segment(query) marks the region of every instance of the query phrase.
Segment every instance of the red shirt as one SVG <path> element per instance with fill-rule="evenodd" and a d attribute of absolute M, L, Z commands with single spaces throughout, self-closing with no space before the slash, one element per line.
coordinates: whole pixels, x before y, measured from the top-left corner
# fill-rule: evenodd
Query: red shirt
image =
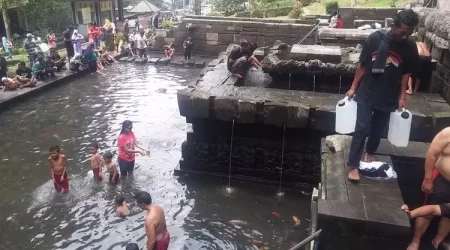
<path fill-rule="evenodd" d="M 119 135 L 118 143 L 119 151 L 119 158 L 126 161 L 134 161 L 135 159 L 135 154 L 133 153 L 126 153 L 123 147 L 127 147 L 127 149 L 134 150 L 135 148 L 136 140 L 135 136 L 133 132 L 129 132 L 131 133 L 124 133 Z"/>
<path fill-rule="evenodd" d="M 341 19 L 337 19 L 336 22 L 336 28 L 340 29 L 343 28 L 344 25 L 342 20 Z"/>
<path fill-rule="evenodd" d="M 89 38 L 93 40 L 96 39 L 98 39 L 100 35 L 99 33 L 99 29 L 96 27 L 93 26 L 89 27 Z"/>

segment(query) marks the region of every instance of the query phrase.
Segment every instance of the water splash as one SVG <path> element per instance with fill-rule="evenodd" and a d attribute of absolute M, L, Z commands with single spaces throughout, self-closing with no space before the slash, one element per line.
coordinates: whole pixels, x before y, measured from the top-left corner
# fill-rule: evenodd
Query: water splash
<path fill-rule="evenodd" d="M 313 92 L 315 92 L 316 82 L 316 75 L 314 75 L 313 78 Z"/>
<path fill-rule="evenodd" d="M 289 73 L 289 83 L 288 81 L 289 86 L 288 87 L 290 91 L 291 88 L 291 73 Z"/>
<path fill-rule="evenodd" d="M 342 79 L 342 75 L 340 75 L 339 78 L 339 93 L 338 91 L 339 95 L 341 93 Z"/>

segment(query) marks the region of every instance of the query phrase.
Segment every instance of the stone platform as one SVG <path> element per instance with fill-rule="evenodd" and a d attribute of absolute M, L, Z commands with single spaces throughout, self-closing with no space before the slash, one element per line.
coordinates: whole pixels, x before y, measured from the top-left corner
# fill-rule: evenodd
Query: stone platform
<path fill-rule="evenodd" d="M 293 44 L 290 54 L 292 60 L 301 61 L 308 61 L 317 59 L 325 63 L 334 63 L 336 64 L 341 63 L 342 57 L 341 51 L 340 47 L 334 46 L 309 45 L 308 45 Z"/>
<path fill-rule="evenodd" d="M 410 239 L 410 226 L 409 219 L 400 207 L 404 204 L 400 190 L 396 180 L 388 182 L 378 182 L 362 178 L 359 184 L 348 181 L 347 176 L 348 167 L 346 163 L 350 145 L 351 136 L 329 136 L 322 140 L 322 184 L 318 201 L 317 222 L 317 228 L 323 230 L 319 240 L 319 249 L 323 250 L 338 249 L 354 250 L 365 249 L 405 249 Z M 383 155 L 376 155 L 376 160 L 386 162 L 393 166 L 391 157 Z"/>
<path fill-rule="evenodd" d="M 324 27 L 320 27 L 318 31 L 319 37 L 319 41 L 320 39 L 322 45 L 331 46 L 349 47 L 354 46 L 358 44 L 363 44 L 368 37 L 372 32 L 377 31 L 374 29 L 365 30 L 351 29 L 339 29 Z"/>
<path fill-rule="evenodd" d="M 145 58 L 137 57 L 122 57 L 118 60 L 121 62 L 133 62 L 137 64 L 146 64 L 146 63 L 158 65 L 169 65 L 174 66 L 189 67 L 204 68 L 206 65 L 206 60 L 204 59 L 198 59 L 187 61 L 183 59 L 177 58 L 177 57 L 172 60 L 168 60 L 164 57 L 143 57 Z"/>
<path fill-rule="evenodd" d="M 270 126 L 281 127 L 285 125 L 289 128 L 314 129 L 328 133 L 334 133 L 335 115 L 335 105 L 344 95 L 305 91 L 301 91 L 256 87 L 238 87 L 239 83 L 237 79 L 228 72 L 225 63 L 221 63 L 207 72 L 193 87 L 178 91 L 178 102 L 180 114 L 188 118 L 212 119 L 221 121 L 248 124 L 262 124 Z M 410 139 L 416 141 L 430 141 L 434 135 L 450 122 L 450 107 L 440 95 L 427 93 L 419 93 L 407 97 L 408 109 L 414 114 Z M 316 89 L 322 84 L 329 85 L 340 83 L 316 82 Z M 259 81 L 257 77 L 254 81 Z"/>

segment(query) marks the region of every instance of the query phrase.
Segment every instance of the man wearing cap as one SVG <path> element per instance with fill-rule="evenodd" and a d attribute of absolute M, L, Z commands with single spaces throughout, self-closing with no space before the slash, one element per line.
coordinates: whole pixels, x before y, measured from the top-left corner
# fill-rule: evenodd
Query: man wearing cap
<path fill-rule="evenodd" d="M 144 191 L 140 191 L 134 195 L 138 206 L 142 209 L 148 211 L 145 220 L 145 224 L 147 239 L 147 250 L 167 250 L 170 242 L 170 235 L 167 230 L 164 212 L 161 207 L 155 204 L 152 204 L 152 199 L 149 193 Z"/>
<path fill-rule="evenodd" d="M 28 54 L 28 56 L 30 63 L 30 68 L 32 68 L 37 58 L 37 50 L 38 48 L 33 36 L 30 32 L 26 36 L 27 38 L 25 42 L 24 47 Z"/>

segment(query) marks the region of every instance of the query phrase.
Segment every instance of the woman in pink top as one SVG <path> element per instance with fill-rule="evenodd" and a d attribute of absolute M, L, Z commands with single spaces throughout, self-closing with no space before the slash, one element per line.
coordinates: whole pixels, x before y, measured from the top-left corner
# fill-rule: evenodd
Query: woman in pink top
<path fill-rule="evenodd" d="M 127 176 L 128 173 L 132 173 L 134 169 L 135 159 L 135 154 L 147 155 L 150 156 L 150 151 L 144 149 L 137 145 L 137 141 L 133 132 L 132 131 L 132 122 L 128 120 L 123 122 L 121 131 L 118 139 L 119 155 L 118 162 L 121 176 Z M 136 150 L 136 148 L 139 149 L 141 150 Z"/>
<path fill-rule="evenodd" d="M 56 41 L 56 36 L 53 29 L 49 29 L 48 35 L 47 36 L 48 46 L 52 51 L 52 49 L 56 49 L 57 46 Z"/>

